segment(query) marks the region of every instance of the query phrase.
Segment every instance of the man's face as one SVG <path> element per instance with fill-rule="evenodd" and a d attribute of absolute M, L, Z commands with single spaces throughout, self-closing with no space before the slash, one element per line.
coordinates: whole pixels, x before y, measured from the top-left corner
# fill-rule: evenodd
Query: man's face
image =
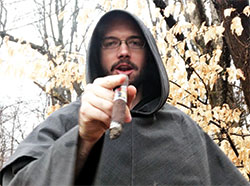
<path fill-rule="evenodd" d="M 108 29 L 105 33 L 103 38 L 106 39 L 102 41 L 101 54 L 101 64 L 104 71 L 105 75 L 126 74 L 129 78 L 130 84 L 133 84 L 138 87 L 141 83 L 143 79 L 143 69 L 145 65 L 146 57 L 146 47 L 141 47 L 144 42 L 143 38 L 140 32 L 133 22 L 124 19 L 115 21 L 110 24 Z M 121 45 L 117 46 L 119 42 L 119 45 L 121 40 Z M 113 48 L 112 45 L 117 45 Z"/>

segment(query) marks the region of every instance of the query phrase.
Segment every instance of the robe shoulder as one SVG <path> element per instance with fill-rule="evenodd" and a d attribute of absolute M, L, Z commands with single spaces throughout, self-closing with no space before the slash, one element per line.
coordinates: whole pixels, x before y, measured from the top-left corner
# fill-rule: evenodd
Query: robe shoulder
<path fill-rule="evenodd" d="M 157 113 L 164 115 L 167 119 L 166 120 L 174 122 L 175 124 L 179 126 L 178 134 L 181 138 L 185 139 L 183 142 L 183 146 L 190 146 L 192 150 L 192 154 L 195 154 L 197 161 L 192 162 L 195 164 L 199 159 L 203 159 L 204 163 L 206 160 L 206 166 L 207 175 L 209 175 L 210 183 L 212 185 L 250 185 L 242 175 L 237 168 L 232 162 L 206 132 L 191 118 L 186 114 L 175 107 L 168 104 L 164 104 L 166 105 Z"/>

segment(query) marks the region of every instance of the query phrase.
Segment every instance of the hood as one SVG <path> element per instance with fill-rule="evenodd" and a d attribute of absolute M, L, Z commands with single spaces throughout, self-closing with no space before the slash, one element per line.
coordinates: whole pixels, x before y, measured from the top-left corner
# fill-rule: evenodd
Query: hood
<path fill-rule="evenodd" d="M 110 18 L 115 17 L 122 16 L 126 16 L 130 18 L 137 24 L 141 31 L 146 41 L 149 55 L 148 61 L 145 63 L 149 63 L 151 65 L 146 65 L 147 76 L 143 83 L 143 95 L 142 100 L 131 110 L 132 114 L 149 115 L 154 113 L 160 109 L 165 103 L 169 93 L 169 82 L 167 74 L 161 58 L 154 38 L 149 30 L 141 20 L 134 15 L 130 13 L 123 10 L 113 10 L 103 15 L 96 25 L 90 40 L 88 53 L 86 61 L 86 79 L 87 83 L 92 83 L 95 78 L 103 76 L 101 71 L 100 56 L 100 42 L 102 39 L 103 28 L 103 24 L 109 24 Z"/>

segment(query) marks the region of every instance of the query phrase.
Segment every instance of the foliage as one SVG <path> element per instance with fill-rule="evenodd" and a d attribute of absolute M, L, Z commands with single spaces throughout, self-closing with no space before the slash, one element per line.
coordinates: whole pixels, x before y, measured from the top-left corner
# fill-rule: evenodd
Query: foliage
<path fill-rule="evenodd" d="M 52 42 L 49 37 L 45 38 L 49 44 L 45 53 L 37 55 L 40 52 L 30 44 L 22 44 L 22 41 L 14 45 L 10 44 L 9 37 L 5 37 L 2 45 L 8 53 L 8 64 L 5 60 L 0 60 L 0 64 L 7 73 L 12 73 L 19 77 L 25 76 L 30 78 L 40 86 L 45 91 L 52 96 L 56 97 L 58 101 L 52 105 L 48 113 L 51 113 L 62 105 L 71 102 L 69 98 L 61 97 L 60 90 L 73 93 L 77 91 L 76 87 L 83 89 L 84 85 L 84 60 L 86 56 L 86 48 L 80 47 L 82 44 L 87 42 L 92 29 L 93 18 L 100 16 L 106 11 L 117 8 L 126 9 L 138 15 L 151 30 L 157 41 L 160 52 L 168 73 L 171 84 L 170 96 L 167 101 L 178 107 L 189 115 L 206 131 L 228 156 L 239 169 L 246 178 L 250 178 L 250 135 L 247 123 L 242 121 L 247 114 L 244 110 L 244 103 L 232 106 L 226 102 L 218 105 L 212 101 L 216 86 L 219 80 L 225 81 L 232 87 L 240 87 L 239 79 L 245 79 L 241 69 L 236 69 L 232 62 L 230 67 L 225 67 L 220 64 L 223 60 L 224 50 L 222 43 L 225 29 L 222 24 L 209 24 L 205 22 L 199 25 L 185 19 L 187 14 L 191 15 L 197 6 L 189 0 L 187 4 L 177 1 L 164 8 L 156 8 L 152 0 L 143 2 L 139 0 L 128 1 L 124 0 L 117 1 L 113 0 L 100 0 L 94 8 L 86 10 L 85 8 L 78 10 L 76 19 L 78 23 L 72 40 L 65 41 L 58 44 Z M 241 18 L 237 16 L 232 19 L 230 28 L 232 33 L 240 37 L 244 28 L 241 23 Z M 53 19 L 58 18 L 59 22 L 72 17 L 73 13 L 68 10 L 64 9 L 54 15 Z M 177 23 L 169 29 L 165 19 L 173 15 L 177 19 Z M 15 57 L 19 55 L 28 55 L 32 55 L 17 63 L 13 62 Z M 224 10 L 224 17 L 229 16 L 236 10 L 232 8 Z M 246 16 L 250 16 L 250 9 L 248 5 L 243 11 Z M 236 88 L 234 88 L 234 97 L 236 94 Z M 68 47 L 65 43 L 72 43 Z M 183 39 L 178 39 L 181 35 Z M 79 38 L 83 38 L 79 43 Z M 67 37 L 66 31 L 64 37 Z"/>

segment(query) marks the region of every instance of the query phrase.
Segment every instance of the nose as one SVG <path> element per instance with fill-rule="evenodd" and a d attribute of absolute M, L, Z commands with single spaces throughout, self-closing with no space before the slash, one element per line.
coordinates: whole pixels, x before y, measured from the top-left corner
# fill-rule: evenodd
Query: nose
<path fill-rule="evenodd" d="M 118 54 L 117 52 L 118 58 L 129 58 L 131 54 L 130 55 L 130 50 L 128 46 L 125 41 L 123 41 L 120 46 L 118 50 Z"/>

